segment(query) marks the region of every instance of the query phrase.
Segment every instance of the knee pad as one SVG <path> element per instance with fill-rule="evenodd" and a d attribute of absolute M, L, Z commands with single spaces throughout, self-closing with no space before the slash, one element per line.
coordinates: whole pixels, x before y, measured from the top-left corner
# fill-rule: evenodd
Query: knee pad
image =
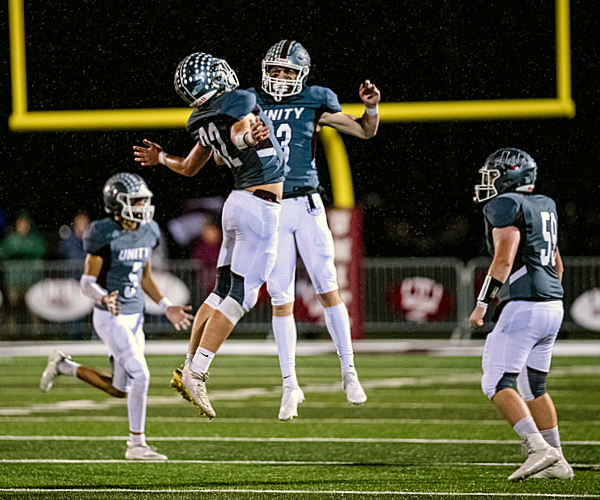
<path fill-rule="evenodd" d="M 539 398 L 540 397 L 547 393 L 546 384 L 546 379 L 547 373 L 528 367 L 526 367 L 527 373 L 527 382 L 529 390 L 527 394 L 522 394 L 523 398 L 527 401 Z"/>
<path fill-rule="evenodd" d="M 234 299 L 230 296 L 227 296 L 216 310 L 220 311 L 234 326 L 242 318 L 245 312 L 241 304 L 240 304 Z"/>
<path fill-rule="evenodd" d="M 213 309 L 217 309 L 220 304 L 222 303 L 223 299 L 219 297 L 216 293 L 212 292 L 205 300 L 204 303 Z"/>
<path fill-rule="evenodd" d="M 124 367 L 127 373 L 132 380 L 142 380 L 149 383 L 150 377 L 150 373 L 147 365 L 145 360 L 141 360 L 136 357 L 128 357 L 124 362 Z"/>
<path fill-rule="evenodd" d="M 234 300 L 241 306 L 243 306 L 245 298 L 245 281 L 244 276 L 242 276 L 233 272 L 230 272 L 230 281 L 231 285 L 229 290 L 228 297 L 230 297 Z"/>
<path fill-rule="evenodd" d="M 518 373 L 511 373 L 505 372 L 497 381 L 488 375 L 489 376 L 484 375 L 482 378 L 482 389 L 485 395 L 491 400 L 495 394 L 502 390 L 507 389 L 515 389 Z"/>
<path fill-rule="evenodd" d="M 230 290 L 231 284 L 231 266 L 222 266 L 217 268 L 217 274 L 215 286 L 212 292 L 216 295 L 222 300 L 228 295 Z"/>

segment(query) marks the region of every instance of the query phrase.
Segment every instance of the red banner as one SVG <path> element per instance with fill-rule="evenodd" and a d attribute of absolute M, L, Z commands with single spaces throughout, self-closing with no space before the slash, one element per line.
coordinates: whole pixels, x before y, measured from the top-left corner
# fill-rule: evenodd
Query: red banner
<path fill-rule="evenodd" d="M 331 208 L 327 209 L 328 222 L 333 235 L 335 250 L 335 262 L 339 287 L 342 298 L 347 307 L 350 318 L 352 339 L 363 339 L 363 262 L 364 250 L 363 245 L 362 212 L 359 206 L 352 209 L 341 209 Z"/>

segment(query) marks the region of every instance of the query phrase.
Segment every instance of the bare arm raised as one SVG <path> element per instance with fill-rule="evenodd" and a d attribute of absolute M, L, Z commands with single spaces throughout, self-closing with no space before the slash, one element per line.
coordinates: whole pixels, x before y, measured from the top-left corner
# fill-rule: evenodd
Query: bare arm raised
<path fill-rule="evenodd" d="M 185 176 L 191 177 L 197 174 L 210 158 L 212 154 L 212 149 L 203 147 L 198 142 L 185 158 L 167 154 L 159 144 L 144 139 L 143 142 L 146 147 L 133 145 L 135 160 L 143 166 L 152 166 L 162 163 L 175 172 Z M 269 128 L 259 119 L 254 119 L 254 115 L 249 115 L 233 125 L 231 129 L 231 139 L 235 142 L 235 134 L 248 132 L 244 139 L 249 146 L 254 146 L 260 141 L 267 139 L 269 136 Z M 224 164 L 223 160 L 215 153 L 214 158 L 215 162 L 220 165 Z"/>
<path fill-rule="evenodd" d="M 359 88 L 359 94 L 361 99 L 365 105 L 365 112 L 362 117 L 358 117 L 340 112 L 336 113 L 323 113 L 318 122 L 319 130 L 321 126 L 329 126 L 343 133 L 363 139 L 368 139 L 376 135 L 379 123 L 378 104 L 380 100 L 380 92 L 377 87 L 367 79 Z"/>
<path fill-rule="evenodd" d="M 153 166 L 162 163 L 170 169 L 179 174 L 190 177 L 195 175 L 206 163 L 210 158 L 212 154 L 212 149 L 203 147 L 198 142 L 185 158 L 167 154 L 159 144 L 144 139 L 143 142 L 146 147 L 133 145 L 135 161 L 141 163 L 142 166 Z"/>

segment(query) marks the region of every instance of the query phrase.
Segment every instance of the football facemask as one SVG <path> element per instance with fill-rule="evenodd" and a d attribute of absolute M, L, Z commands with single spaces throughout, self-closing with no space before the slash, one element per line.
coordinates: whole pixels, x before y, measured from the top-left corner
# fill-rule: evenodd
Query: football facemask
<path fill-rule="evenodd" d="M 106 212 L 114 216 L 118 216 L 124 219 L 144 224 L 150 222 L 153 218 L 155 207 L 150 203 L 153 195 L 142 178 L 138 175 L 124 172 L 113 175 L 104 185 L 103 192 L 104 207 Z"/>
<path fill-rule="evenodd" d="M 283 98 L 298 94 L 303 90 L 306 78 L 310 70 L 310 56 L 306 50 L 300 43 L 289 40 L 282 40 L 270 48 L 267 52 L 262 62 L 262 86 L 263 90 L 272 96 L 278 101 Z M 270 72 L 272 67 L 278 67 L 291 69 L 296 72 L 295 79 L 290 79 L 271 77 Z"/>
<path fill-rule="evenodd" d="M 475 185 L 475 194 L 474 201 L 479 202 L 484 202 L 506 192 L 526 192 L 528 193 L 533 191 L 537 173 L 537 166 L 532 157 L 525 152 L 514 148 L 507 148 L 498 150 L 488 157 L 484 165 L 479 171 L 482 176 L 481 184 Z"/>
<path fill-rule="evenodd" d="M 121 211 L 120 216 L 124 219 L 145 224 L 153 220 L 155 208 L 151 203 L 152 193 L 140 197 L 140 193 L 131 194 L 127 193 L 118 193 L 116 199 L 123 207 Z"/>

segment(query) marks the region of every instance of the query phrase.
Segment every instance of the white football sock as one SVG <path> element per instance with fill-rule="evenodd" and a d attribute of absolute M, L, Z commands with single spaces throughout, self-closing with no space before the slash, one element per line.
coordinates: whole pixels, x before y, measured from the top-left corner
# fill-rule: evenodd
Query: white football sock
<path fill-rule="evenodd" d="M 513 428 L 522 439 L 527 435 L 533 433 L 538 433 L 539 431 L 532 417 L 528 416 L 529 417 L 525 417 L 515 424 Z"/>
<path fill-rule="evenodd" d="M 540 431 L 546 442 L 553 447 L 561 450 L 561 444 L 560 440 L 558 426 L 550 429 Z"/>
<path fill-rule="evenodd" d="M 131 444 L 131 445 L 135 446 L 140 445 L 145 445 L 146 443 L 145 438 L 145 434 L 144 433 L 138 434 L 133 434 L 135 433 L 130 432 L 129 436 L 129 440 Z"/>
<path fill-rule="evenodd" d="M 295 361 L 297 334 L 295 320 L 293 315 L 283 316 L 272 316 L 272 326 L 274 335 L 276 342 L 283 381 L 284 384 L 294 387 L 298 387 L 295 365 Z"/>
<path fill-rule="evenodd" d="M 350 321 L 347 309 L 344 302 L 331 307 L 324 308 L 325 319 L 328 331 L 336 347 L 342 370 L 342 373 L 351 372 L 355 372 L 353 350 L 351 340 Z"/>
<path fill-rule="evenodd" d="M 215 354 L 202 347 L 198 347 L 195 355 L 192 360 L 190 367 L 194 372 L 199 373 L 204 373 L 208 372 L 209 367 L 215 355 Z"/>
<path fill-rule="evenodd" d="M 149 384 L 149 377 L 131 378 L 131 386 L 127 398 L 127 403 L 130 431 L 133 432 L 143 433 L 145 429 L 145 425 L 147 401 L 147 395 Z"/>
<path fill-rule="evenodd" d="M 184 366 L 185 365 L 189 364 L 192 360 L 194 356 L 194 353 L 187 352 L 185 360 Z"/>
<path fill-rule="evenodd" d="M 61 361 L 57 364 L 57 368 L 59 373 L 67 375 L 76 376 L 77 369 L 82 365 L 73 361 L 65 358 L 65 359 Z"/>

